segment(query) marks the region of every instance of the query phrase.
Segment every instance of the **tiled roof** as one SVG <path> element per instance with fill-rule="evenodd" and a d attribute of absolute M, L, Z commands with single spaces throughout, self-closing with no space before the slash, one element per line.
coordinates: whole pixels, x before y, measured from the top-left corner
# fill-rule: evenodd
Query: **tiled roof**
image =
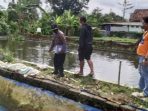
<path fill-rule="evenodd" d="M 148 16 L 148 9 L 137 9 L 134 11 L 135 12 L 131 14 L 130 19 L 131 22 L 140 22 L 141 21 L 143 17 Z"/>

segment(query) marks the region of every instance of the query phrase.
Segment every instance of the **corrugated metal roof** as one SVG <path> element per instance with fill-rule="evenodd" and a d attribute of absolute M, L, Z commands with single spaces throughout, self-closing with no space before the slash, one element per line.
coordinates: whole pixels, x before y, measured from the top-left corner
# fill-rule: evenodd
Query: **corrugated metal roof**
<path fill-rule="evenodd" d="M 142 26 L 142 23 L 140 22 L 116 22 L 112 23 L 105 23 L 102 25 L 123 25 L 128 26 L 126 25 L 135 26 Z"/>

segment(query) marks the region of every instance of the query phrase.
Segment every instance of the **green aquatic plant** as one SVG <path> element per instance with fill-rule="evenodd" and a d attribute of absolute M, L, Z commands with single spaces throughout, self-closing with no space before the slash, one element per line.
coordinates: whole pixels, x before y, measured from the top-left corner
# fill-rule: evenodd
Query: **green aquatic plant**
<path fill-rule="evenodd" d="M 7 49 L 0 49 L 0 60 L 4 61 L 5 62 L 13 62 L 14 60 L 13 54 Z"/>

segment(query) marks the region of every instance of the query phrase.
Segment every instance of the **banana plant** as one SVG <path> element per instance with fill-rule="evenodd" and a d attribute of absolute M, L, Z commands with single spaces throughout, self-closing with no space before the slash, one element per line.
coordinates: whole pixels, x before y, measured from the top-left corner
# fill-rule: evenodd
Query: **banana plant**
<path fill-rule="evenodd" d="M 65 11 L 63 15 L 63 18 L 65 18 L 64 21 L 65 26 L 66 30 L 66 35 L 71 36 L 69 35 L 74 33 L 75 26 L 76 27 L 78 27 L 79 23 L 78 22 L 78 17 L 75 16 L 75 14 L 74 16 L 70 10 L 69 11 Z"/>

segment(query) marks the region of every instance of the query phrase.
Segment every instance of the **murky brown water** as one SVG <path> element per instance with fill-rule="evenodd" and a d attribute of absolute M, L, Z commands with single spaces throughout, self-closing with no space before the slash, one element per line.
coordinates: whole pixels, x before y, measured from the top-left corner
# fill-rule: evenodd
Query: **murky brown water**
<path fill-rule="evenodd" d="M 17 82 L 13 80 L 8 79 L 1 77 L 0 78 L 0 111 L 38 111 L 102 111 L 102 110 L 86 105 L 82 104 L 66 98 L 59 96 L 52 92 L 31 86 L 23 83 Z M 4 86 L 6 87 L 3 87 Z M 2 107 L 3 106 L 5 107 Z"/>
<path fill-rule="evenodd" d="M 121 74 L 121 82 L 119 82 L 123 85 L 125 85 L 137 87 L 139 76 L 137 69 L 137 65 L 136 60 L 137 62 L 137 57 L 136 55 L 132 55 L 117 53 L 113 53 L 106 51 L 100 51 L 94 50 L 93 54 L 92 55 L 92 59 L 94 63 L 95 77 L 97 79 L 110 82 L 117 83 L 118 79 L 119 66 L 119 62 L 122 61 Z M 53 56 L 52 52 L 50 55 L 48 52 L 49 47 L 49 43 L 44 43 L 31 41 L 23 42 L 10 42 L 2 40 L 0 42 L 0 47 L 5 48 L 7 48 L 12 51 L 15 55 L 15 57 L 29 61 L 34 62 L 46 64 L 53 65 Z M 67 50 L 69 51 L 67 55 L 65 65 L 65 69 L 77 72 L 79 68 L 79 64 L 77 54 L 77 48 L 75 47 L 71 47 Z M 84 68 L 84 72 L 86 76 L 89 72 L 89 69 L 87 63 Z"/>

